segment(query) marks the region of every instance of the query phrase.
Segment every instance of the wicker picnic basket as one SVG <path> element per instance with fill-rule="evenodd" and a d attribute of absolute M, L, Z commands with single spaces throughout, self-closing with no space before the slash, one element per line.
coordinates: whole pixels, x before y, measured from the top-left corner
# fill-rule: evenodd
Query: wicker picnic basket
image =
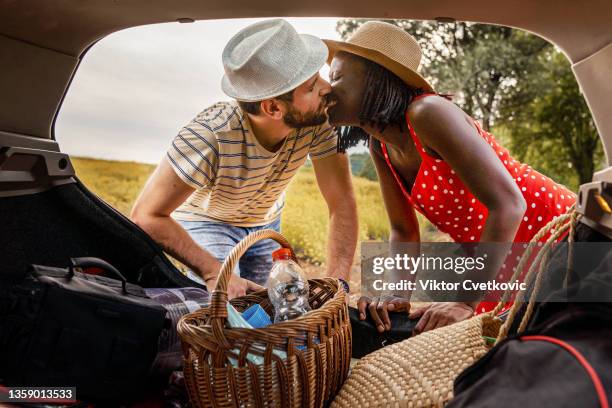
<path fill-rule="evenodd" d="M 442 407 L 453 398 L 453 382 L 459 374 L 482 357 L 490 348 L 483 336 L 496 338 L 496 344 L 506 337 L 519 309 L 524 302 L 524 293 L 519 294 L 505 322 L 496 317 L 510 295 L 508 290 L 502 297 L 496 308 L 492 311 L 452 325 L 429 331 L 379 350 L 364 357 L 352 368 L 352 372 L 332 404 L 332 408 L 378 407 L 387 407 L 392 406 L 418 408 L 423 407 Z M 534 283 L 532 295 L 517 331 L 524 331 L 531 317 L 537 292 L 540 286 L 551 247 L 563 234 L 569 230 L 568 242 L 572 241 L 577 215 L 573 213 L 561 216 L 544 227 L 532 240 L 532 244 L 536 243 L 548 232 L 558 228 L 539 250 L 525 277 L 526 284 Z M 515 280 L 526 266 L 536 245 L 530 245 L 522 257 L 511 281 Z M 572 257 L 571 252 L 567 259 L 570 267 Z"/>
<path fill-rule="evenodd" d="M 310 289 L 309 301 L 312 311 L 299 318 L 258 329 L 230 328 L 226 326 L 227 312 L 227 286 L 236 262 L 250 246 L 263 239 L 274 239 L 284 247 L 291 248 L 284 236 L 272 230 L 261 230 L 249 235 L 233 249 L 223 264 L 209 306 L 184 316 L 178 323 L 177 328 L 183 344 L 183 366 L 187 390 L 192 404 L 197 407 L 319 407 L 327 406 L 347 378 L 351 355 L 351 328 L 347 305 L 345 300 L 346 294 L 337 280 L 332 278 L 314 279 L 308 281 Z M 240 312 L 254 304 L 259 304 L 272 316 L 274 310 L 264 290 L 229 301 Z M 263 359 L 263 364 L 254 364 L 251 358 L 255 355 Z M 286 353 L 286 358 L 279 357 L 279 353 Z"/>

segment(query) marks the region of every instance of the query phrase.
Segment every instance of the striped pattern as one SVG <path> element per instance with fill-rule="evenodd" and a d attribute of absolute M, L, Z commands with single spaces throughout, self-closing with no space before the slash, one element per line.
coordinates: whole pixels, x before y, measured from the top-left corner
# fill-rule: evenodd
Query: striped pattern
<path fill-rule="evenodd" d="M 236 102 L 220 102 L 204 110 L 186 126 L 182 128 L 171 144 L 167 152 L 167 158 L 178 176 L 196 191 L 173 214 L 174 218 L 186 221 L 209 220 L 224 222 L 235 226 L 248 227 L 268 224 L 280 216 L 284 203 L 284 192 L 289 182 L 308 157 L 314 160 L 330 156 L 337 153 L 337 134 L 328 124 L 296 130 L 289 135 L 281 148 L 275 153 L 266 150 L 253 135 L 246 117 Z"/>

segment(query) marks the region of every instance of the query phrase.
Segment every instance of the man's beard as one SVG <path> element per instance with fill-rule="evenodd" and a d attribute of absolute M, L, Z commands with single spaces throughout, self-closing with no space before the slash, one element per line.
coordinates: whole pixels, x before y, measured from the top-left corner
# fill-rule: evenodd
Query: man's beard
<path fill-rule="evenodd" d="M 283 117 L 284 122 L 288 127 L 296 129 L 307 127 L 323 125 L 328 120 L 328 116 L 324 108 L 328 105 L 324 100 L 316 111 L 311 111 L 304 113 L 299 112 L 291 103 L 287 112 Z"/>

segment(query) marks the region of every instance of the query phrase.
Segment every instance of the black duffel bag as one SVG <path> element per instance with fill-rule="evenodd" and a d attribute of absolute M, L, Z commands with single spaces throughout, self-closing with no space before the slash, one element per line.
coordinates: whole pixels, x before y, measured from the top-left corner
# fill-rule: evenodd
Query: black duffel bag
<path fill-rule="evenodd" d="M 407 312 L 388 312 L 391 324 L 391 330 L 385 331 L 381 333 L 377 330 L 376 324 L 372 318 L 366 307 L 366 320 L 360 320 L 359 315 L 359 310 L 349 306 L 349 314 L 352 330 L 352 358 L 362 358 L 371 353 L 379 349 L 404 340 L 412 336 L 413 330 L 420 319 L 409 319 Z"/>
<path fill-rule="evenodd" d="M 552 255 L 542 282 L 543 290 L 551 294 L 549 301 L 536 303 L 532 318 L 524 333 L 517 333 L 516 323 L 512 328 L 510 336 L 490 350 L 486 355 L 456 378 L 454 385 L 455 398 L 448 403 L 449 408 L 473 408 L 504 407 L 541 408 L 547 407 L 590 408 L 608 407 L 612 398 L 612 250 L 587 250 L 583 247 L 574 254 L 574 265 L 579 265 L 569 277 L 565 286 L 568 261 L 567 247 L 560 247 Z M 577 225 L 575 238 L 577 242 L 607 242 L 610 246 L 610 239 L 582 224 Z M 598 299 L 600 302 L 576 302 L 570 299 Z M 522 307 L 515 321 L 520 321 L 526 307 Z M 559 302 L 565 295 L 569 302 Z"/>
<path fill-rule="evenodd" d="M 109 264 L 96 258 L 76 258 L 71 267 L 66 269 L 33 265 L 27 275 L 20 281 L 8 287 L 1 288 L 0 307 L 0 382 L 7 386 L 51 386 L 76 387 L 76 396 L 80 399 L 126 399 L 137 397 L 144 391 L 149 380 L 149 371 L 156 355 L 159 336 L 165 322 L 166 309 L 149 298 L 141 287 L 127 283 L 122 274 Z M 79 273 L 75 268 L 101 267 L 107 275 L 115 275 L 118 279 Z"/>
<path fill-rule="evenodd" d="M 612 396 L 612 306 L 592 303 L 569 306 L 565 313 L 558 313 L 540 326 L 519 335 L 509 337 L 494 348 L 480 360 L 461 374 L 455 381 L 454 388 L 455 398 L 448 403 L 449 408 L 471 408 L 506 407 L 541 408 L 545 407 L 592 408 L 608 407 Z"/>

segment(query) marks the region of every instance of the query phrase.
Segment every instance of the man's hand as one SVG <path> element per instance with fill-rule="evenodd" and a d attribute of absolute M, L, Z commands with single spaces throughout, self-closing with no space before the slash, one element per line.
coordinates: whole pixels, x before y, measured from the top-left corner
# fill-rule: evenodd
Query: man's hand
<path fill-rule="evenodd" d="M 228 284 L 228 299 L 230 300 L 237 297 L 243 296 L 249 293 L 265 289 L 264 287 L 255 283 L 251 281 L 240 277 L 233 273 Z M 217 277 L 211 278 L 205 281 L 208 290 L 212 292 L 215 288 Z"/>
<path fill-rule="evenodd" d="M 410 303 L 408 299 L 391 296 L 368 298 L 370 297 L 362 296 L 358 301 L 358 307 L 360 320 L 366 320 L 366 307 L 368 308 L 369 312 L 377 327 L 378 332 L 382 333 L 391 329 L 391 323 L 388 312 L 410 312 Z"/>
<path fill-rule="evenodd" d="M 416 335 L 426 331 L 449 325 L 461 321 L 465 320 L 473 316 L 474 312 L 473 308 L 465 303 L 459 302 L 446 302 L 442 303 L 435 303 L 415 310 L 408 315 L 410 319 L 421 317 L 414 330 L 414 334 Z"/>

